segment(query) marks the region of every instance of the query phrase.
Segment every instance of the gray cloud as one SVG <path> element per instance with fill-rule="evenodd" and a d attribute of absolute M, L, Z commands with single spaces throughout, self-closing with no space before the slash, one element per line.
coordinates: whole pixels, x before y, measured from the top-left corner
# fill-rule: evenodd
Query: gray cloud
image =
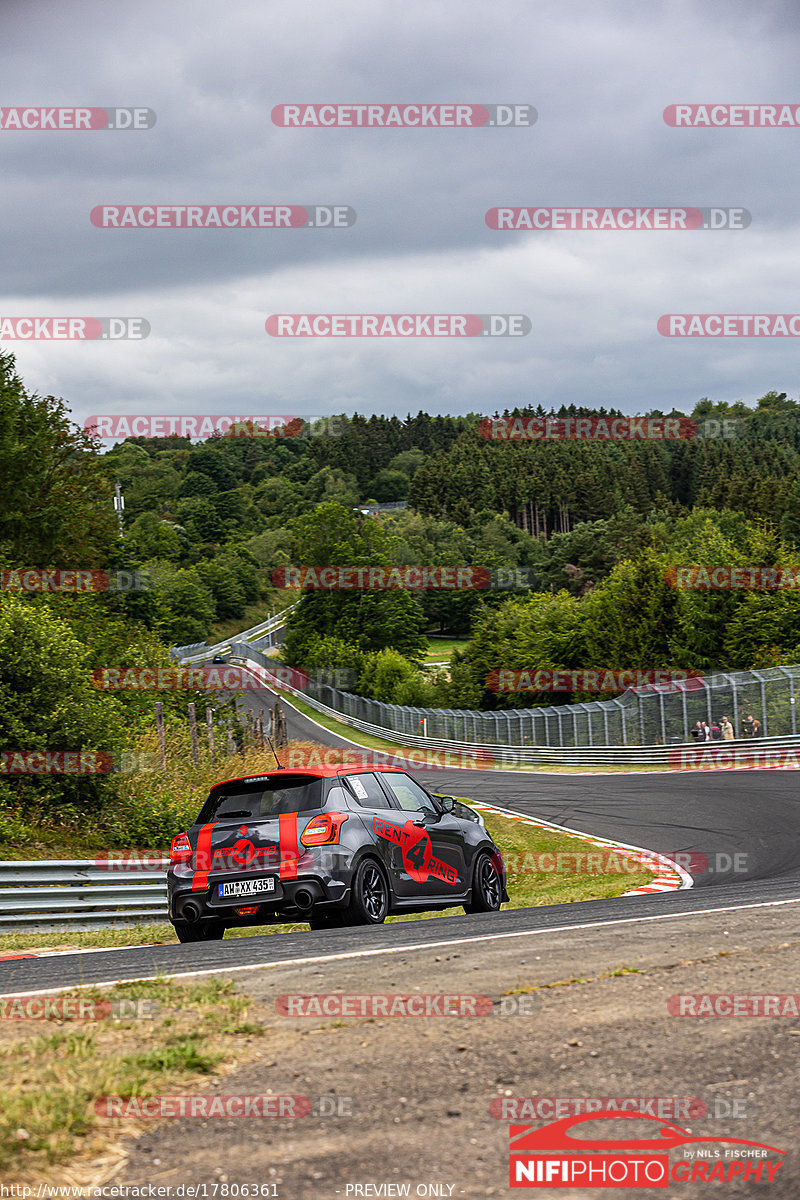
<path fill-rule="evenodd" d="M 258 0 L 143 2 L 130 7 L 85 0 L 6 0 L 0 7 L 1 105 L 141 105 L 157 110 L 158 123 L 147 133 L 0 133 L 2 239 L 0 243 L 0 315 L 145 315 L 154 329 L 145 343 L 76 345 L 8 342 L 30 387 L 63 395 L 79 418 L 97 411 L 417 411 L 488 411 L 514 403 L 603 403 L 634 411 L 655 406 L 690 407 L 699 396 L 751 398 L 774 386 L 792 392 L 796 354 L 791 340 L 665 340 L 655 330 L 663 312 L 792 312 L 800 261 L 796 214 L 798 129 L 672 129 L 661 120 L 664 107 L 675 102 L 800 102 L 796 79 L 798 16 L 790 3 L 708 5 L 692 0 L 652 6 L 623 2 L 409 4 L 392 9 L 364 0 L 265 4 Z M 277 341 L 263 331 L 269 312 L 524 312 L 534 321 L 532 333 L 520 341 Z M 484 213 L 492 205 L 632 205 L 742 205 L 754 215 L 748 231 L 717 233 L 499 233 L 485 228 Z M 535 104 L 540 117 L 533 129 L 481 130 L 280 129 L 269 118 L 276 103 L 319 102 L 515 102 Z M 359 212 L 351 230 L 102 230 L 89 224 L 96 203 L 349 203 Z"/>

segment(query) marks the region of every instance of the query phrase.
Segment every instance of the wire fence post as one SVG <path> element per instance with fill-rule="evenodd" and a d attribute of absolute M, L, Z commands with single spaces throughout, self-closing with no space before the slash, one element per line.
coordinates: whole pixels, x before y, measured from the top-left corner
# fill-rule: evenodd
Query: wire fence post
<path fill-rule="evenodd" d="M 738 692 L 736 676 L 732 676 L 732 692 L 734 723 L 734 734 L 738 738 L 740 729 L 739 716 Z"/>
<path fill-rule="evenodd" d="M 685 686 L 680 686 L 681 696 L 682 717 L 683 727 L 683 742 L 689 742 L 689 728 L 687 707 L 686 692 Z"/>
<path fill-rule="evenodd" d="M 210 760 L 213 765 L 216 761 L 215 744 L 214 727 L 213 710 L 210 706 L 206 706 L 206 719 L 208 743 Z"/>

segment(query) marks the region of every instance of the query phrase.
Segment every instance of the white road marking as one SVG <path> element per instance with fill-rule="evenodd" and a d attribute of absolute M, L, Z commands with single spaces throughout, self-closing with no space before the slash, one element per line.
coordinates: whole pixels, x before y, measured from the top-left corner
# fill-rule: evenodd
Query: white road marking
<path fill-rule="evenodd" d="M 630 917 L 529 930 L 451 938 L 437 941 L 319 955 L 263 963 L 225 966 L 198 970 L 166 973 L 162 967 L 152 974 L 123 979 L 114 979 L 13 993 L 0 993 L 5 997 L 43 995 L 76 990 L 82 987 L 112 987 L 122 983 L 143 982 L 157 978 L 178 979 L 209 975 L 223 975 L 235 972 L 262 970 L 405 953 L 417 950 L 428 950 L 515 938 L 647 922 L 740 911 L 745 909 L 778 907 L 790 904 L 800 904 L 800 897 L 784 900 L 755 902 L 675 913 L 663 913 L 650 916 L 634 915 Z"/>

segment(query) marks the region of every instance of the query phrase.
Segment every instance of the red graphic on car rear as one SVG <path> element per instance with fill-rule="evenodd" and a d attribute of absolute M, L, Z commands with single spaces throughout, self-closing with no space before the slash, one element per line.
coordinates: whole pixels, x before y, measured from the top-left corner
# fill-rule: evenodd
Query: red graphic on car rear
<path fill-rule="evenodd" d="M 402 826 L 380 817 L 373 817 L 373 830 L 376 835 L 399 847 L 402 854 L 403 866 L 411 878 L 420 883 L 425 883 L 430 875 L 451 885 L 458 884 L 458 875 L 456 869 L 433 855 L 430 837 L 425 829 L 417 825 L 410 819 Z"/>
<path fill-rule="evenodd" d="M 238 866 L 247 866 L 254 859 L 256 852 L 255 847 L 251 841 L 245 838 L 239 838 L 230 851 L 230 857 Z"/>

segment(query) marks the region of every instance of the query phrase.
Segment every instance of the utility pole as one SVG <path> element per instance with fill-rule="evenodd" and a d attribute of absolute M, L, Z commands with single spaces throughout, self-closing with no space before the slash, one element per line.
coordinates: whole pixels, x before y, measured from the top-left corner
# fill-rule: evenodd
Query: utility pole
<path fill-rule="evenodd" d="M 115 484 L 115 493 L 114 506 L 117 513 L 119 528 L 119 536 L 123 538 L 124 532 L 123 514 L 124 510 L 124 498 L 121 491 L 121 486 L 118 479 Z"/>

